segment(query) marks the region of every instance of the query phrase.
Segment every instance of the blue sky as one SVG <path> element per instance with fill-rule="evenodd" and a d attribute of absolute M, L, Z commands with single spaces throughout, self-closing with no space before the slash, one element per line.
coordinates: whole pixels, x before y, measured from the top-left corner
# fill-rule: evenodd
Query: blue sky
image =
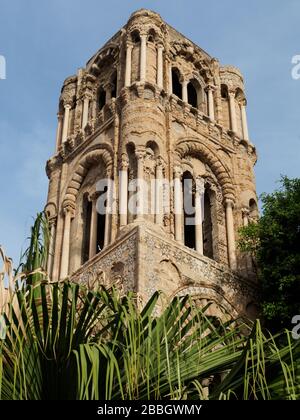
<path fill-rule="evenodd" d="M 258 193 L 273 191 L 281 173 L 293 177 L 299 176 L 300 147 L 300 80 L 294 80 L 291 76 L 291 58 L 300 53 L 300 0 L 288 0 L 284 2 L 278 0 L 216 0 L 209 2 L 200 0 L 155 1 L 83 0 L 0 0 L 0 54 L 6 58 L 6 80 L 0 80 L 0 243 L 9 255 L 17 262 L 35 214 L 44 207 L 48 184 L 44 169 L 46 160 L 53 154 L 55 141 L 57 102 L 63 80 L 85 64 L 88 59 L 123 25 L 134 10 L 144 7 L 157 11 L 170 24 L 199 45 L 223 64 L 232 64 L 240 68 L 245 77 L 248 103 L 248 119 L 250 135 L 253 143 L 257 146 L 259 158 L 256 168 L 257 186 Z"/>

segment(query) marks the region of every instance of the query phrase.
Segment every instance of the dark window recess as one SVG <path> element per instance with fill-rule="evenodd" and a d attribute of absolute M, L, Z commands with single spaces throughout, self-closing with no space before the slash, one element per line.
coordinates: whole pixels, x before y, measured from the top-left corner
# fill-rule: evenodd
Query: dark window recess
<path fill-rule="evenodd" d="M 227 99 L 228 98 L 228 94 L 227 87 L 224 85 L 222 85 L 221 88 L 221 96 L 223 99 Z"/>
<path fill-rule="evenodd" d="M 117 94 L 117 74 L 115 74 L 112 80 L 112 86 L 113 84 L 112 88 L 111 95 L 112 98 L 116 98 Z"/>
<path fill-rule="evenodd" d="M 206 256 L 213 259 L 213 244 L 212 227 L 211 206 L 210 196 L 209 191 L 206 190 L 204 196 L 204 211 L 203 232 L 203 250 L 204 256 Z"/>
<path fill-rule="evenodd" d="M 192 208 L 195 208 L 195 197 L 193 189 L 193 183 L 192 178 L 190 173 L 187 172 L 183 174 L 183 178 L 184 204 L 184 245 L 192 249 L 196 249 L 195 225 L 192 220 L 195 216 L 194 212 L 190 214 L 190 208 L 188 214 L 186 211 L 186 207 L 189 207 L 190 203 L 192 206 Z M 192 223 L 193 224 L 189 224 L 189 222 Z M 186 181 L 189 180 L 189 182 Z"/>
<path fill-rule="evenodd" d="M 182 86 L 179 79 L 178 71 L 175 69 L 173 69 L 172 72 L 172 93 L 181 99 L 182 99 Z"/>
<path fill-rule="evenodd" d="M 97 253 L 101 252 L 104 247 L 105 234 L 106 214 L 103 214 L 97 213 L 97 236 L 96 249 L 96 253 Z M 107 187 L 105 187 L 103 192 L 101 193 L 103 194 L 107 193 Z M 107 199 L 106 201 L 106 206 L 107 204 Z"/>
<path fill-rule="evenodd" d="M 97 246 L 96 253 L 99 253 L 104 247 L 105 226 L 105 219 L 106 219 L 105 215 L 99 214 L 97 216 Z"/>
<path fill-rule="evenodd" d="M 91 217 L 92 211 L 92 204 L 88 199 L 87 195 L 85 195 L 83 199 L 83 237 L 82 258 L 82 263 L 85 263 L 89 258 L 89 254 L 90 234 Z"/>
<path fill-rule="evenodd" d="M 99 92 L 99 102 L 98 100 L 99 106 L 99 110 L 101 110 L 104 106 L 106 103 L 106 93 L 102 88 Z"/>
<path fill-rule="evenodd" d="M 195 226 L 193 225 L 187 225 L 186 223 L 186 219 L 185 217 L 184 234 L 185 241 L 185 246 L 186 246 L 192 249 L 195 249 L 196 240 L 195 235 Z M 187 216 L 190 217 L 192 217 L 192 215 Z"/>
<path fill-rule="evenodd" d="M 194 107 L 194 108 L 198 108 L 198 103 L 197 92 L 193 84 L 190 82 L 187 87 L 188 97 L 188 103 Z"/>

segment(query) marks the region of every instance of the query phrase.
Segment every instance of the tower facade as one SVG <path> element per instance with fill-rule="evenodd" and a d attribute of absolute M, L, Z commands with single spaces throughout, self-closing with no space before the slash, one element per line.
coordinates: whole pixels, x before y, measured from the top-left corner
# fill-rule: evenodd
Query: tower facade
<path fill-rule="evenodd" d="M 97 282 L 115 286 L 124 291 L 134 290 L 145 300 L 156 290 L 162 290 L 167 297 L 190 293 L 200 305 L 212 300 L 211 311 L 217 312 L 222 308 L 233 315 L 253 315 L 256 299 L 256 284 L 252 264 L 248 257 L 240 254 L 237 248 L 238 229 L 257 217 L 257 200 L 253 168 L 256 161 L 256 151 L 249 139 L 246 115 L 246 100 L 243 78 L 239 70 L 232 66 L 221 66 L 219 62 L 163 21 L 159 14 L 143 9 L 132 14 L 125 26 L 116 34 L 75 75 L 65 79 L 59 100 L 55 155 L 46 163 L 49 187 L 46 209 L 51 225 L 51 240 L 47 271 L 54 282 L 69 277 L 74 281 L 93 287 Z"/>

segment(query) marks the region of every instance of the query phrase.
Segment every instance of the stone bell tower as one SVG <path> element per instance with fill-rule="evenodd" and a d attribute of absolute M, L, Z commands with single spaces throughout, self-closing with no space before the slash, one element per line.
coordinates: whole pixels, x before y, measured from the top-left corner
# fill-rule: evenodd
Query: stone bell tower
<path fill-rule="evenodd" d="M 145 300 L 156 290 L 162 290 L 169 297 L 190 293 L 200 305 L 212 300 L 211 311 L 217 312 L 222 308 L 232 314 L 251 315 L 255 309 L 256 295 L 256 284 L 251 261 L 248 256 L 240 255 L 236 245 L 239 228 L 257 217 L 257 200 L 253 168 L 256 161 L 256 151 L 249 139 L 246 115 L 246 102 L 243 78 L 239 70 L 232 66 L 221 66 L 219 62 L 162 20 L 157 13 L 142 9 L 132 14 L 124 27 L 118 32 L 73 76 L 68 77 L 64 82 L 59 100 L 55 155 L 47 162 L 49 189 L 46 209 L 51 225 L 51 250 L 48 261 L 48 272 L 54 282 L 69 276 L 74 281 L 88 284 L 90 288 L 97 282 L 115 285 L 124 291 L 135 290 Z M 101 179 L 111 180 L 106 186 L 107 204 L 104 214 L 99 212 L 98 203 L 102 193 L 96 186 Z M 129 206 L 136 191 L 140 194 L 135 206 Z M 192 211 L 186 210 L 185 201 L 192 202 Z"/>

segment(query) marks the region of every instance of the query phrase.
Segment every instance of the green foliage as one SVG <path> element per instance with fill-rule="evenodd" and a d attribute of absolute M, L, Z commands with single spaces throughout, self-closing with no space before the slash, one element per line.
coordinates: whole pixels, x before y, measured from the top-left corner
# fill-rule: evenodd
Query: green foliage
<path fill-rule="evenodd" d="M 293 316 L 300 313 L 300 196 L 300 179 L 290 179 L 282 176 L 281 183 L 281 188 L 271 194 L 262 195 L 263 213 L 257 225 L 252 224 L 241 230 L 241 239 L 239 243 L 241 250 L 249 252 L 256 257 L 259 268 L 259 278 L 262 290 L 262 304 L 263 314 L 268 321 L 269 327 L 273 330 L 277 330 L 283 327 L 291 328 L 291 320 Z"/>
<path fill-rule="evenodd" d="M 292 340 L 289 331 L 276 337 L 263 332 L 258 321 L 253 325 L 251 333 L 248 326 L 232 321 L 222 322 L 214 317 L 205 315 L 207 308 L 197 308 L 189 297 L 174 298 L 164 310 L 160 310 L 160 293 L 155 293 L 143 309 L 138 308 L 136 296 L 132 293 L 120 298 L 115 290 L 100 289 L 91 291 L 80 285 L 67 282 L 49 284 L 43 270 L 37 267 L 37 261 L 45 261 L 42 240 L 38 247 L 36 237 L 29 245 L 35 244 L 34 251 L 25 254 L 32 261 L 25 261 L 26 271 L 24 275 L 32 281 L 18 282 L 19 276 L 11 278 L 10 261 L 4 257 L 4 267 L 0 274 L 0 287 L 3 283 L 5 276 L 9 276 L 10 292 L 8 300 L 0 305 L 0 315 L 5 320 L 6 334 L 0 341 L 0 399 L 50 400 L 55 399 L 265 399 L 300 399 L 300 341 Z M 39 236 L 44 227 L 40 223 L 32 233 Z M 39 278 L 33 278 L 32 274 L 40 274 Z"/>

